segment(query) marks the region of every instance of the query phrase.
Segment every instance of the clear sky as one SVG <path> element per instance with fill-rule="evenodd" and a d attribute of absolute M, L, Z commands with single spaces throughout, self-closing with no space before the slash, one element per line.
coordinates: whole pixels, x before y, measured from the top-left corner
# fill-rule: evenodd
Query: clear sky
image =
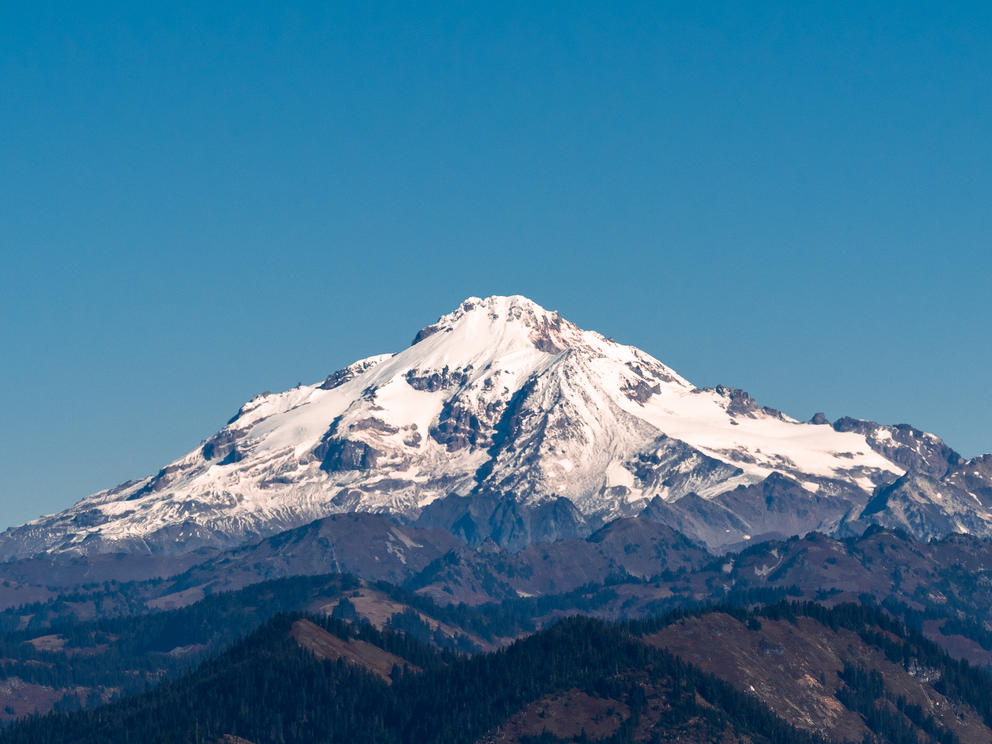
<path fill-rule="evenodd" d="M 641 347 L 700 385 L 729 384 L 801 419 L 817 411 L 912 424 L 937 433 L 966 456 L 992 451 L 992 291 L 992 3 L 668 3 L 234 3 L 0 3 L 0 527 L 65 507 L 89 492 L 155 471 L 213 433 L 253 394 L 313 381 L 359 357 L 402 348 L 425 325 L 469 295 L 522 293 L 580 324 Z"/>

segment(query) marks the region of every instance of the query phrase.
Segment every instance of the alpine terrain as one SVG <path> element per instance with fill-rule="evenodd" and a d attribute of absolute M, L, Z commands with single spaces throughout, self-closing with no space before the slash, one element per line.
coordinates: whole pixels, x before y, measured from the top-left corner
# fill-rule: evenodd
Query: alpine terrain
<path fill-rule="evenodd" d="M 0 742 L 352 742 L 724 742 L 729 744 L 987 742 L 992 734 L 992 455 L 966 461 L 931 433 L 850 418 L 800 421 L 761 405 L 740 389 L 697 387 L 655 358 L 569 322 L 523 297 L 472 298 L 417 333 L 407 349 L 358 361 L 317 383 L 251 399 L 221 430 L 155 475 L 92 495 L 65 511 L 6 531 L 0 538 Z"/>
<path fill-rule="evenodd" d="M 11 560 L 46 554 L 181 553 L 203 548 L 232 548 L 339 512 L 385 513 L 401 523 L 447 530 L 475 546 L 489 539 L 516 549 L 536 540 L 586 536 L 615 518 L 638 516 L 668 525 L 710 549 L 729 550 L 757 540 L 821 531 L 842 536 L 860 534 L 870 523 L 905 529 L 924 539 L 956 532 L 992 534 L 992 456 L 965 461 L 936 437 L 905 425 L 887 426 L 854 419 L 800 421 L 758 403 L 740 389 L 697 387 L 646 352 L 580 328 L 522 296 L 473 298 L 418 332 L 407 349 L 360 360 L 319 382 L 253 398 L 216 434 L 154 475 L 91 495 L 63 512 L 10 529 L 0 536 L 0 559 Z"/>

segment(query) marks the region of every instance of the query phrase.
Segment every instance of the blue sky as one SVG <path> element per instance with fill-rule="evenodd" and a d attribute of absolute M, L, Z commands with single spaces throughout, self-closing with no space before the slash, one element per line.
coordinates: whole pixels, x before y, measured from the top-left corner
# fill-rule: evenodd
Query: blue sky
<path fill-rule="evenodd" d="M 992 6 L 987 3 L 336 3 L 47 4 L 0 4 L 0 388 L 5 396 L 0 434 L 0 526 L 63 508 L 91 491 L 154 471 L 216 430 L 251 395 L 316 380 L 356 358 L 405 346 L 417 330 L 470 295 L 522 293 L 580 324 L 645 349 L 700 385 L 727 383 L 801 419 L 818 411 L 920 425 L 968 456 L 992 450 L 992 396 L 989 392 L 992 253 Z"/>

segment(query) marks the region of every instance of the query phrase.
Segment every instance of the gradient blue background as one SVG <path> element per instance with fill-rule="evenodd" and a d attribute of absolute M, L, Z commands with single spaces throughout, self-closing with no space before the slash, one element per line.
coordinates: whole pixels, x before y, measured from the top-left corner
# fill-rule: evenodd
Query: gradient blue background
<path fill-rule="evenodd" d="M 990 371 L 992 188 L 992 4 L 986 3 L 466 3 L 345 4 L 147 3 L 0 4 L 0 391 L 0 526 L 65 507 L 91 491 L 154 471 L 213 432 L 252 394 L 317 380 L 358 357 L 404 347 L 417 330 L 470 295 L 521 293 L 585 326 L 643 348 L 700 385 L 721 383 L 746 388 L 762 402 L 804 419 L 816 411 L 914 424 L 939 434 L 966 456 L 992 450 Z"/>

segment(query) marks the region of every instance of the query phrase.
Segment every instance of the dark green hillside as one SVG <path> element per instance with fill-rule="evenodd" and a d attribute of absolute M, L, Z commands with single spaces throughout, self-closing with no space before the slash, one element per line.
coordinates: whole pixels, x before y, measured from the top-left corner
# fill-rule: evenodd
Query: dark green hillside
<path fill-rule="evenodd" d="M 555 725 L 536 732 L 527 722 L 528 711 L 564 696 L 607 704 L 616 711 L 606 741 L 661 740 L 677 732 L 681 742 L 702 742 L 720 739 L 770 744 L 816 742 L 818 738 L 798 731 L 771 713 L 755 699 L 614 627 L 589 619 L 569 619 L 498 652 L 471 657 L 458 657 L 426 647 L 404 636 L 363 626 L 359 630 L 333 619 L 310 617 L 310 622 L 338 638 L 359 640 L 377 646 L 423 670 L 415 672 L 394 667 L 391 683 L 350 661 L 319 659 L 296 643 L 291 633 L 300 616 L 280 615 L 225 653 L 187 675 L 144 694 L 97 709 L 47 716 L 12 727 L 0 736 L 4 744 L 155 742 L 161 744 L 218 740 L 230 734 L 252 742 L 310 743 L 315 742 L 420 742 L 527 741 L 536 736 L 558 742 Z M 596 722 L 593 713 L 579 708 L 576 715 L 589 714 L 590 729 Z"/>
<path fill-rule="evenodd" d="M 992 679 L 985 672 L 949 657 L 939 646 L 876 607 L 846 604 L 831 608 L 807 603 L 782 603 L 750 610 L 729 606 L 674 612 L 658 619 L 615 625 L 584 617 L 570 617 L 497 651 L 467 656 L 422 643 L 406 634 L 324 616 L 281 613 L 228 650 L 188 673 L 144 693 L 88 710 L 47 715 L 12 726 L 0 735 L 0 744 L 239 741 L 254 743 L 361 742 L 424 744 L 457 742 L 554 744 L 561 741 L 778 743 L 831 741 L 884 744 L 986 744 L 992 738 Z M 348 592 L 357 601 L 363 600 L 362 589 Z M 472 621 L 484 630 L 485 616 Z M 406 617 L 418 612 L 407 604 Z"/>

